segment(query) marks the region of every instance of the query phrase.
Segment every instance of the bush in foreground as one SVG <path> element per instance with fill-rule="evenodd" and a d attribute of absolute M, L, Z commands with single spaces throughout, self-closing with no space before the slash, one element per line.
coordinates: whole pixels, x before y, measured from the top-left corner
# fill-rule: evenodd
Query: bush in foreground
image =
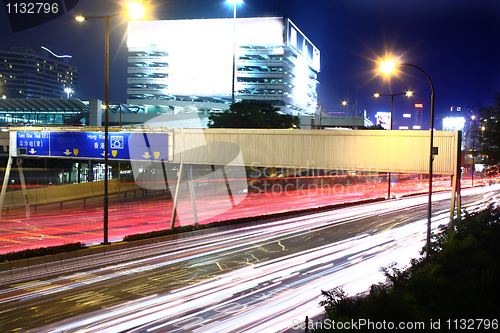
<path fill-rule="evenodd" d="M 383 283 L 372 285 L 367 296 L 349 297 L 340 286 L 330 291 L 322 291 L 325 300 L 319 304 L 325 306 L 326 316 L 323 321 L 348 323 L 366 320 L 373 322 L 391 322 L 395 323 L 408 322 L 424 322 L 428 331 L 430 323 L 440 321 L 441 329 L 448 330 L 461 324 L 460 319 L 468 320 L 466 327 L 470 324 L 476 329 L 488 329 L 485 322 L 481 323 L 475 319 L 489 319 L 489 328 L 499 328 L 498 321 L 500 317 L 500 303 L 498 299 L 500 292 L 500 209 L 491 206 L 482 211 L 465 216 L 462 220 L 456 221 L 453 226 L 438 234 L 433 235 L 429 256 L 421 259 L 413 259 L 409 268 L 400 269 L 394 264 L 382 269 L 388 283 Z M 334 331 L 324 329 L 328 325 L 323 325 L 323 329 L 316 329 L 314 332 Z M 361 331 L 374 331 L 366 326 L 358 328 Z M 492 325 L 496 317 L 496 325 Z"/>
<path fill-rule="evenodd" d="M 29 249 L 21 251 L 15 252 L 11 252 L 4 254 L 0 254 L 0 262 L 16 260 L 25 259 L 42 256 L 74 251 L 86 248 L 88 247 L 83 243 L 78 242 L 76 243 L 68 243 L 63 245 L 57 246 L 44 247 L 33 249 Z"/>

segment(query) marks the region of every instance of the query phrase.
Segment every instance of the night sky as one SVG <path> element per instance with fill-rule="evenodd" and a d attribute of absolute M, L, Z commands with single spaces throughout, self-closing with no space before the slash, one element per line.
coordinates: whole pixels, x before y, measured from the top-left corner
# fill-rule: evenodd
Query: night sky
<path fill-rule="evenodd" d="M 319 74 L 318 101 L 327 112 L 341 112 L 345 110 L 340 101 L 347 99 L 356 105 L 359 111 L 366 110 L 371 120 L 377 111 L 390 111 L 390 97 L 373 98 L 373 93 L 396 94 L 411 89 L 414 93 L 413 97 L 398 96 L 394 98 L 395 121 L 404 111 L 414 111 L 414 103 L 424 103 L 424 129 L 429 127 L 431 87 L 424 74 L 410 67 L 401 67 L 399 75 L 388 80 L 381 75 L 377 76 L 377 60 L 387 53 L 394 53 L 403 61 L 419 67 L 427 73 L 434 86 L 435 96 L 436 128 L 441 129 L 441 117 L 459 114 L 450 110 L 451 106 L 461 106 L 463 116 L 468 117 L 482 105 L 491 105 L 493 92 L 500 91 L 500 0 L 314 0 L 308 1 L 286 0 L 247 0 L 236 8 L 238 17 L 285 16 L 291 19 L 321 52 L 321 70 Z M 80 24 L 72 17 L 81 14 L 92 16 L 111 15 L 125 11 L 118 1 L 92 0 L 80 0 L 79 4 L 67 14 L 43 25 L 13 34 L 4 7 L 0 8 L 0 45 L 4 47 L 19 46 L 45 46 L 57 54 L 69 54 L 73 56 L 71 63 L 79 67 L 79 84 L 77 97 L 81 99 L 97 98 L 104 99 L 104 54 L 105 20 L 93 19 Z M 221 0 L 158 0 L 142 3 L 147 6 L 150 19 L 181 19 L 228 18 L 233 16 L 232 6 Z M 127 84 L 126 16 L 111 19 L 110 66 L 110 103 L 125 103 Z"/>

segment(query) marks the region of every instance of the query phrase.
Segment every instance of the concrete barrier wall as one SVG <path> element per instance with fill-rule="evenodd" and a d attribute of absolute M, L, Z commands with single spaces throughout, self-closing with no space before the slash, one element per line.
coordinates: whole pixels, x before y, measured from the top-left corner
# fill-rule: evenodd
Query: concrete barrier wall
<path fill-rule="evenodd" d="M 36 195 L 36 202 L 39 204 L 43 204 L 48 203 L 48 202 L 46 198 L 46 188 L 36 188 L 38 189 L 34 189 L 34 191 Z"/>
<path fill-rule="evenodd" d="M 12 193 L 12 206 L 23 206 L 25 203 L 25 199 L 22 191 L 20 190 Z M 36 196 L 34 192 L 32 191 L 27 191 L 28 201 L 29 202 L 36 202 Z"/>
<path fill-rule="evenodd" d="M 45 188 L 27 189 L 28 201 L 29 205 L 36 205 L 87 198 L 104 195 L 104 184 L 103 180 L 98 182 L 93 182 L 46 187 Z M 25 205 L 23 191 L 22 190 L 6 192 L 5 200 L 3 207 L 16 207 Z M 134 191 L 140 188 L 134 183 L 124 183 L 120 185 L 120 192 Z M 117 180 L 113 179 L 108 182 L 108 194 L 114 194 L 118 193 L 118 185 Z"/>
<path fill-rule="evenodd" d="M 53 187 L 49 187 L 45 188 L 45 197 L 46 201 L 50 203 L 62 201 L 69 200 L 79 199 L 93 196 L 92 189 L 92 183 L 83 183 L 81 184 L 75 184 L 65 185 Z"/>

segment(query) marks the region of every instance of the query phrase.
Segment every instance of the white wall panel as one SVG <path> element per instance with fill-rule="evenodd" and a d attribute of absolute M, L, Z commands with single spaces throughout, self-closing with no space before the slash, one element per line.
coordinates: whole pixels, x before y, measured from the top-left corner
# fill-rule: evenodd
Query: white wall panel
<path fill-rule="evenodd" d="M 427 173 L 429 161 L 429 131 L 399 131 L 363 130 L 352 131 L 342 130 L 280 130 L 224 129 L 183 129 L 174 131 L 175 162 L 179 162 L 182 154 L 183 162 L 190 164 L 226 164 L 232 162 L 237 151 L 241 150 L 245 166 L 258 166 L 294 168 L 311 168 L 347 170 L 410 173 Z M 458 132 L 434 131 L 434 146 L 439 148 L 439 155 L 435 157 L 433 168 L 435 174 L 454 174 L 458 140 Z"/>

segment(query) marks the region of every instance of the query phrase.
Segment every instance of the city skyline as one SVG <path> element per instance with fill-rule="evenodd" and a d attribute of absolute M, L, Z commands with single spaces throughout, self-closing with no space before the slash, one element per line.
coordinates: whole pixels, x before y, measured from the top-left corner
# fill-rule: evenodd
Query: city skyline
<path fill-rule="evenodd" d="M 321 70 L 318 76 L 318 102 L 324 110 L 342 115 L 347 109 L 340 103 L 347 99 L 360 113 L 365 109 L 373 122 L 376 111 L 390 111 L 390 98 L 375 99 L 372 93 L 395 94 L 410 90 L 415 93 L 411 98 L 399 97 L 394 99 L 395 120 L 400 113 L 414 110 L 414 103 L 423 103 L 423 126 L 428 128 L 430 105 L 430 90 L 428 81 L 421 73 L 404 67 L 398 78 L 391 78 L 390 82 L 377 74 L 377 61 L 387 53 L 394 53 L 405 61 L 423 69 L 432 80 L 435 91 L 436 128 L 440 129 L 440 119 L 452 115 L 449 108 L 459 106 L 466 112 L 472 108 L 477 112 L 478 106 L 491 104 L 490 98 L 500 81 L 500 66 L 495 59 L 497 48 L 493 41 L 500 36 L 500 24 L 494 20 L 500 13 L 500 4 L 491 0 L 472 5 L 465 0 L 454 1 L 451 6 L 443 1 L 402 2 L 390 0 L 375 2 L 364 0 L 335 2 L 321 1 L 310 4 L 294 1 L 246 1 L 237 7 L 237 17 L 290 17 L 322 52 Z M 92 20 L 82 23 L 76 22 L 73 17 L 80 14 L 91 15 L 112 15 L 125 11 L 116 3 L 90 0 L 80 3 L 66 15 L 40 26 L 13 34 L 8 24 L 5 10 L 0 14 L 2 18 L 0 43 L 3 47 L 30 46 L 45 46 L 57 53 L 72 54 L 72 63 L 80 69 L 79 99 L 104 98 L 104 20 Z M 227 18 L 232 16 L 232 6 L 221 0 L 209 2 L 191 0 L 171 3 L 144 2 L 149 19 L 167 20 L 174 19 Z M 127 98 L 127 73 L 126 22 L 124 16 L 110 20 L 110 103 L 125 103 Z M 348 114 L 352 115 L 352 105 Z"/>

